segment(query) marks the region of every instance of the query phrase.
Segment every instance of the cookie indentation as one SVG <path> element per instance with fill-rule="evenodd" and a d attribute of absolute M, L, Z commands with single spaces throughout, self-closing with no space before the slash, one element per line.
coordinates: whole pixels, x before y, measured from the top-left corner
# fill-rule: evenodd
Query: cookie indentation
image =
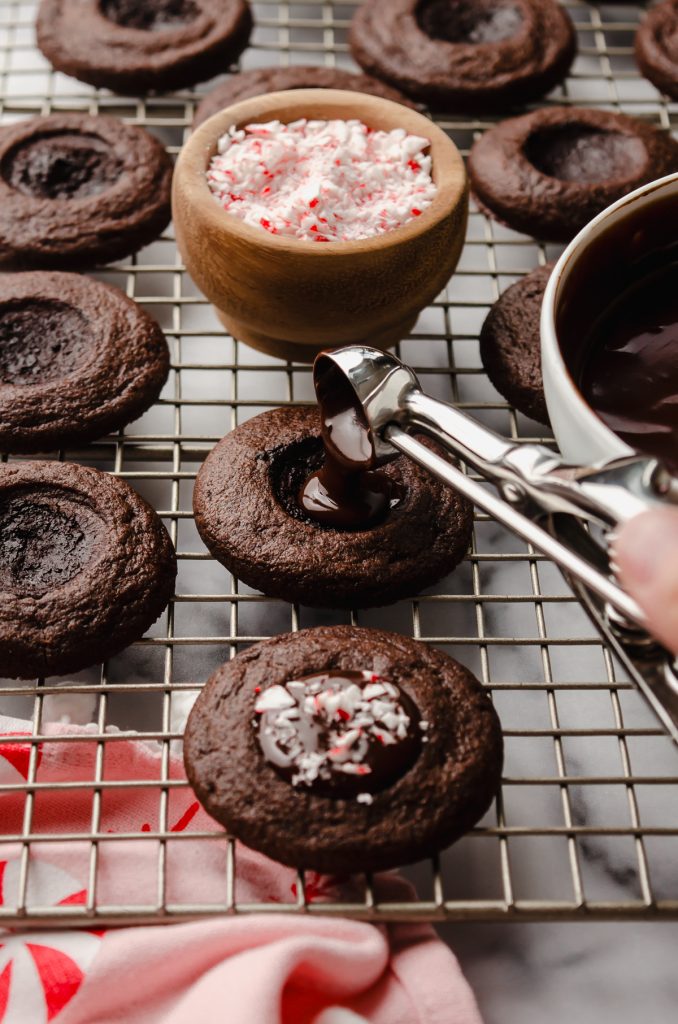
<path fill-rule="evenodd" d="M 94 135 L 81 133 L 55 133 L 38 136 L 18 145 L 6 155 L 1 173 L 10 186 L 23 194 L 42 199 L 79 199 L 100 194 L 117 180 L 122 170 L 122 163 L 112 152 L 104 140 Z"/>
<path fill-rule="evenodd" d="M 67 493 L 55 487 L 37 490 L 22 490 L 9 495 L 0 505 L 0 590 L 13 590 L 25 595 L 37 596 L 63 586 L 75 578 L 89 562 L 99 530 L 99 520 L 90 510 L 69 498 Z"/>
<path fill-rule="evenodd" d="M 525 147 L 525 154 L 535 168 L 543 174 L 564 181 L 591 183 L 613 179 L 625 179 L 640 173 L 647 162 L 648 156 L 645 146 L 640 138 L 618 132 L 601 130 L 587 125 L 574 123 L 549 126 L 535 132 L 528 137 Z"/>
<path fill-rule="evenodd" d="M 138 0 L 102 0 L 101 5 L 102 11 L 107 18 L 124 27 L 152 31 L 160 31 L 187 25 L 198 16 L 199 10 L 193 0 L 142 0 L 141 4 Z"/>
<path fill-rule="evenodd" d="M 417 11 L 417 20 L 420 27 L 431 39 L 457 43 L 467 43 L 478 44 L 499 42 L 515 36 L 524 24 L 522 13 L 511 3 L 496 4 L 487 0 L 423 0 Z"/>
<path fill-rule="evenodd" d="M 324 461 L 324 450 L 322 440 L 318 437 L 309 437 L 269 452 L 270 463 L 269 472 L 272 492 L 279 505 L 292 518 L 323 530 L 336 530 L 342 528 L 309 514 L 300 500 L 302 489 L 311 476 L 320 470 Z M 383 514 L 372 519 L 367 527 L 360 524 L 356 529 L 372 528 L 384 522 L 391 511 L 402 503 L 405 497 L 405 490 L 394 481 L 387 479 L 377 472 L 368 471 L 360 476 L 369 493 L 371 479 L 374 478 L 375 492 L 383 491 L 385 484 L 388 488 L 388 502 L 384 507 Z"/>
<path fill-rule="evenodd" d="M 318 471 L 322 465 L 324 456 L 323 444 L 321 438 L 312 436 L 276 449 L 269 453 L 269 474 L 272 492 L 279 505 L 290 517 L 314 526 L 319 525 L 303 508 L 298 499 L 300 489 L 311 474 Z"/>
<path fill-rule="evenodd" d="M 84 364 L 93 349 L 92 332 L 86 319 L 78 310 L 64 303 L 51 300 L 31 300 L 0 304 L 0 384 L 24 385 L 41 384 L 65 377 Z"/>

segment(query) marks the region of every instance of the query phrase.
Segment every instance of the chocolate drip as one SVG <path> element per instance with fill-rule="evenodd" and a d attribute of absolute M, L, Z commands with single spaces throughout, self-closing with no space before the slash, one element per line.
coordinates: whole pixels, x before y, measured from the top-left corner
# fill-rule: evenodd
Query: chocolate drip
<path fill-rule="evenodd" d="M 337 529 L 349 530 L 366 529 L 382 521 L 393 506 L 398 504 L 401 499 L 391 481 L 384 473 L 376 471 L 355 473 L 347 470 L 327 455 L 322 468 L 310 476 L 301 490 L 299 497 L 300 505 L 308 516 L 317 521 Z"/>
<path fill-rule="evenodd" d="M 325 459 L 322 467 L 308 478 L 299 493 L 299 504 L 307 515 L 327 526 L 345 530 L 366 529 L 382 521 L 391 509 L 402 501 L 402 495 L 388 475 L 375 468 L 369 429 L 351 395 L 324 386 L 321 374 L 316 380 L 316 392 L 320 408 L 322 439 L 325 451 Z"/>
<path fill-rule="evenodd" d="M 663 459 L 674 472 L 678 472 L 678 262 L 672 262 L 625 291 L 605 312 L 594 327 L 588 346 L 588 356 L 582 370 L 580 386 L 584 396 L 604 422 L 629 445 L 640 452 Z"/>

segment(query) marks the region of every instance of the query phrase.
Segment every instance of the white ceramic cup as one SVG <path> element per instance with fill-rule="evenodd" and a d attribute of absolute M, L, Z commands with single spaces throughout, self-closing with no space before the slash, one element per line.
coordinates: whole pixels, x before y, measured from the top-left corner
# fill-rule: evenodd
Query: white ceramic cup
<path fill-rule="evenodd" d="M 655 257 L 658 251 L 678 244 L 678 174 L 673 174 L 639 188 L 606 209 L 581 230 L 558 260 L 546 287 L 541 314 L 541 349 L 545 396 L 554 433 L 563 456 L 573 463 L 588 464 L 634 454 L 633 450 L 606 426 L 586 402 L 576 384 L 577 338 L 583 343 L 593 321 L 630 282 L 642 275 L 643 258 Z"/>

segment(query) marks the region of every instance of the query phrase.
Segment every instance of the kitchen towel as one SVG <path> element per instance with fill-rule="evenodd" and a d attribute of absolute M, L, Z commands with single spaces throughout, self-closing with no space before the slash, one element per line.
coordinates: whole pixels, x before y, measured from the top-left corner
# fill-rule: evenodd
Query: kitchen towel
<path fill-rule="evenodd" d="M 193 923 L 100 929 L 86 928 L 0 933 L 0 1021 L 6 1024 L 107 1024 L 119 1021 L 128 1024 L 432 1024 L 481 1024 L 476 1003 L 453 955 L 428 926 L 403 924 L 380 926 L 339 918 L 269 912 L 204 918 Z M 0 735 L 11 738 L 0 746 L 0 784 L 16 788 L 0 790 L 0 809 L 3 835 L 20 835 L 25 826 L 34 834 L 86 836 L 94 829 L 108 837 L 98 844 L 95 864 L 89 840 L 31 842 L 27 863 L 21 844 L 0 843 L 0 902 L 5 908 L 25 904 L 46 908 L 86 905 L 90 872 L 96 868 L 96 906 L 125 905 L 150 914 L 160 902 L 184 908 L 226 899 L 227 848 L 218 826 L 203 812 L 190 789 L 170 783 L 184 778 L 181 760 L 132 735 L 110 732 L 105 743 L 96 743 L 94 726 L 45 724 L 35 760 L 36 783 L 93 783 L 92 788 L 36 789 L 31 808 L 23 789 L 31 766 L 30 723 L 0 716 Z M 296 873 L 238 845 L 235 858 L 234 895 L 237 903 L 296 903 Z M 349 898 L 357 881 L 305 874 L 308 902 Z M 407 900 L 410 887 L 390 873 L 374 880 L 381 898 Z M 142 837 L 164 826 L 175 836 L 164 844 Z M 170 780 L 165 805 L 161 799 L 160 780 Z M 215 839 L 190 839 L 195 831 L 214 833 Z M 105 783 L 94 799 L 96 781 Z M 116 840 L 127 833 L 139 838 Z"/>

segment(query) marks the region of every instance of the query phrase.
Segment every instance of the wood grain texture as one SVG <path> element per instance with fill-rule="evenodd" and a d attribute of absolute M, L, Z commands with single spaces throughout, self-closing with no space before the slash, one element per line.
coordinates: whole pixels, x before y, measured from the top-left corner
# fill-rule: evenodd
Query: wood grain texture
<path fill-rule="evenodd" d="M 456 267 L 464 241 L 468 207 L 468 192 L 464 163 L 455 145 L 444 132 L 418 112 L 381 98 L 346 91 L 308 89 L 257 96 L 219 112 L 199 127 L 183 148 L 176 167 L 173 186 L 173 212 L 178 244 L 189 273 L 202 291 L 216 306 L 221 320 L 237 338 L 275 356 L 311 360 L 321 348 L 363 342 L 385 347 L 399 341 L 411 328 L 419 312 L 439 294 Z M 322 119 L 357 118 L 375 129 L 389 130 L 400 127 L 431 140 L 432 175 L 439 192 L 421 216 L 390 233 L 358 241 L 324 244 L 275 236 L 223 212 L 209 190 L 205 173 L 220 138 L 231 126 L 278 119 L 286 123 L 301 117 Z"/>

